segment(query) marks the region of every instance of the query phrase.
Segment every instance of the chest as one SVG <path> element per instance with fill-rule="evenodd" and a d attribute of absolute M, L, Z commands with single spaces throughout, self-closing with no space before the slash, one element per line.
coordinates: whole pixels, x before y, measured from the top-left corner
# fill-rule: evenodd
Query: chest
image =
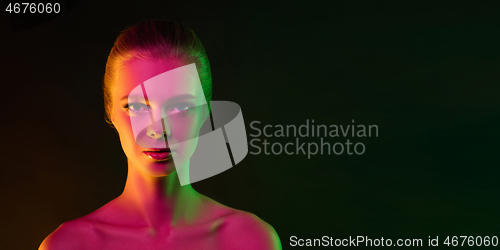
<path fill-rule="evenodd" d="M 218 225 L 208 224 L 202 225 L 168 229 L 156 231 L 146 228 L 123 227 L 113 226 L 103 226 L 95 228 L 89 237 L 84 249 L 116 249 L 125 250 L 129 249 L 138 250 L 158 250 L 175 249 L 190 250 L 188 249 L 205 250 L 220 249 L 221 242 L 218 232 Z"/>

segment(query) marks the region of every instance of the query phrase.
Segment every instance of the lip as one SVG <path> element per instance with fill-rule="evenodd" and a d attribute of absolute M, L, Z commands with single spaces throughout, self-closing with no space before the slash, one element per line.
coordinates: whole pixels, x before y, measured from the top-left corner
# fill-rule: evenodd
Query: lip
<path fill-rule="evenodd" d="M 144 154 L 150 158 L 155 160 L 158 161 L 165 161 L 170 159 L 172 154 L 172 153 L 169 148 L 165 149 L 150 149 L 143 151 Z"/>

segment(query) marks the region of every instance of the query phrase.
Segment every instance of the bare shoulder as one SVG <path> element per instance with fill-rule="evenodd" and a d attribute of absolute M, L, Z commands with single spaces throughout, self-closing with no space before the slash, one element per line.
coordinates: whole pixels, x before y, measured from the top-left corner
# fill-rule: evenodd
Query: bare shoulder
<path fill-rule="evenodd" d="M 69 221 L 65 222 L 62 224 L 48 236 L 44 239 L 39 248 L 39 250 L 66 250 L 71 249 L 75 250 L 84 249 L 92 249 L 99 246 L 96 227 L 96 222 L 104 221 L 106 213 L 108 213 L 113 200 L 95 211 L 82 217 Z"/>
<path fill-rule="evenodd" d="M 87 240 L 93 238 L 93 232 L 94 232 L 92 224 L 84 217 L 69 221 L 62 224 L 54 231 L 48 236 L 44 240 L 40 245 L 39 250 L 57 250 L 72 249 L 76 250 L 81 249 L 86 249 L 86 244 Z"/>
<path fill-rule="evenodd" d="M 281 244 L 278 235 L 273 227 L 255 215 L 251 213 L 239 210 L 233 209 L 233 211 L 224 217 L 224 223 L 219 230 L 218 233 L 221 244 L 221 249 L 243 249 L 241 250 L 250 249 L 273 250 L 281 249 Z"/>
<path fill-rule="evenodd" d="M 280 240 L 274 228 L 270 225 L 255 215 L 251 213 L 225 206 L 207 197 L 204 197 L 204 214 L 208 215 L 206 221 L 210 222 L 212 230 L 217 230 L 217 239 L 218 245 L 217 249 L 224 250 L 228 249 L 235 250 L 257 249 L 262 250 L 278 250 L 282 249 Z"/>

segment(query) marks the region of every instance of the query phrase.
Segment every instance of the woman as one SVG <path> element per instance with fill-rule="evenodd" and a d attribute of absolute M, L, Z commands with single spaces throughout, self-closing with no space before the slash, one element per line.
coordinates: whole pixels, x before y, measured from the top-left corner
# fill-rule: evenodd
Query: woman
<path fill-rule="evenodd" d="M 196 139 L 202 125 L 209 116 L 209 107 L 211 96 L 211 76 L 209 62 L 203 47 L 194 32 L 172 21 L 145 21 L 123 31 L 116 40 L 108 58 L 103 87 L 107 120 L 118 132 L 122 147 L 128 159 L 128 174 L 126 184 L 122 194 L 91 214 L 62 224 L 42 242 L 40 249 L 192 249 L 281 249 L 279 238 L 272 227 L 252 214 L 224 206 L 196 192 L 190 185 L 181 185 L 177 170 L 189 167 L 189 160 L 196 146 Z M 141 123 L 146 117 L 151 119 L 147 126 Z"/>

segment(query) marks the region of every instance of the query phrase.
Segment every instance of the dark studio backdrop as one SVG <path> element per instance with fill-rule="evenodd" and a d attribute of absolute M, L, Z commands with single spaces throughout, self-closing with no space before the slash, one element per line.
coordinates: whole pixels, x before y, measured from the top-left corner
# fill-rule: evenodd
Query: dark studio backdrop
<path fill-rule="evenodd" d="M 366 148 L 364 154 L 319 155 L 250 154 L 238 165 L 223 173 L 192 185 L 200 192 L 230 207 L 252 212 L 273 226 L 279 235 L 284 249 L 292 249 L 290 237 L 307 238 L 365 236 L 374 239 L 421 238 L 426 247 L 428 238 L 438 236 L 441 247 L 446 236 L 500 236 L 499 198 L 500 194 L 499 176 L 500 68 L 500 3 L 493 1 L 241 1 L 124 1 L 108 2 L 84 0 L 62 2 L 64 13 L 56 16 L 7 15 L 5 1 L 1 13 L 0 66 L 1 100 L 1 218 L 0 249 L 36 249 L 43 239 L 62 223 L 90 213 L 120 194 L 126 180 L 126 160 L 117 135 L 105 122 L 101 86 L 107 56 L 119 31 L 142 20 L 159 18 L 177 20 L 195 30 L 206 48 L 212 68 L 214 100 L 229 100 L 241 105 L 248 135 L 257 133 L 250 126 L 251 121 L 260 121 L 262 125 L 304 125 L 307 121 L 327 125 L 376 124 L 379 129 L 378 137 L 362 138 L 357 137 L 323 138 L 326 142 L 361 142 Z M 283 144 L 296 141 L 295 137 L 275 138 L 261 135 L 258 139 Z M 319 142 L 320 138 L 300 138 L 300 142 Z"/>

